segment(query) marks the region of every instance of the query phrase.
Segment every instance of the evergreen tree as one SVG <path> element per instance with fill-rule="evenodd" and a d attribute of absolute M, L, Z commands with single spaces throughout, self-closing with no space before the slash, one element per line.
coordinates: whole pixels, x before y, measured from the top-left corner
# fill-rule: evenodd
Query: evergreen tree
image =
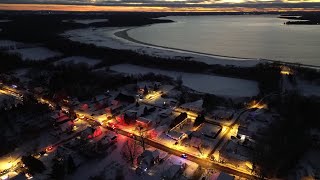
<path fill-rule="evenodd" d="M 70 173 L 74 172 L 74 171 L 76 168 L 76 166 L 73 159 L 71 155 L 69 155 L 68 160 L 67 169 L 68 173 Z"/>

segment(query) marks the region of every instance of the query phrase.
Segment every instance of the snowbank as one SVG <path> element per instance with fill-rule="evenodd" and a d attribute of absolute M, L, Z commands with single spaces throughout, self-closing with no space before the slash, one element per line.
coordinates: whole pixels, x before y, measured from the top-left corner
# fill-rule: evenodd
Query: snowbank
<path fill-rule="evenodd" d="M 122 73 L 138 75 L 139 74 L 144 74 L 151 73 L 160 74 L 176 78 L 181 75 L 182 79 L 184 85 L 192 89 L 200 92 L 213 94 L 222 96 L 235 97 L 247 97 L 254 96 L 258 94 L 258 86 L 257 82 L 247 80 L 232 78 L 202 74 L 188 73 L 161 70 L 149 68 L 128 64 L 121 64 L 119 65 L 115 65 L 110 67 L 110 71 L 111 70 Z"/>
<path fill-rule="evenodd" d="M 70 39 L 70 40 L 88 44 L 94 44 L 101 47 L 106 47 L 114 49 L 131 50 L 141 54 L 145 54 L 150 55 L 156 57 L 173 58 L 178 59 L 185 59 L 185 58 L 196 61 L 203 62 L 209 64 L 234 65 L 235 66 L 251 67 L 256 65 L 262 61 L 254 59 L 243 59 L 239 58 L 223 57 L 207 54 L 194 52 L 162 47 L 140 43 L 134 42 L 132 40 L 128 40 L 130 37 L 126 39 L 115 35 L 115 33 L 123 34 L 124 31 L 128 30 L 128 28 L 106 27 L 108 28 L 93 28 L 79 29 L 67 31 L 61 35 Z"/>
<path fill-rule="evenodd" d="M 55 57 L 63 55 L 61 53 L 53 51 L 49 49 L 42 47 L 32 47 L 34 48 L 30 48 L 18 49 L 10 50 L 7 52 L 12 53 L 16 53 L 21 55 L 23 60 L 33 60 L 37 61 L 46 60 L 46 59 Z"/>
<path fill-rule="evenodd" d="M 72 64 L 77 64 L 84 63 L 88 65 L 90 67 L 92 67 L 97 64 L 101 62 L 100 60 L 87 58 L 86 57 L 76 56 L 72 56 L 70 57 L 64 58 L 58 61 L 54 62 L 54 65 L 59 65 L 71 63 Z"/>

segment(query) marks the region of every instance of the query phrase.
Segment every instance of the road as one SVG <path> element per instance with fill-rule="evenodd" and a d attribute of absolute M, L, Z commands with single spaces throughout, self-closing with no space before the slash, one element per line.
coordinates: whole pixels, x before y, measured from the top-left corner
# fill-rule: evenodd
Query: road
<path fill-rule="evenodd" d="M 160 143 L 150 139 L 144 139 L 145 143 L 161 150 L 180 157 L 182 155 L 180 154 L 185 154 L 188 156 L 188 160 L 189 160 L 198 164 L 203 167 L 208 168 L 214 168 L 220 171 L 222 171 L 231 174 L 249 179 L 254 179 L 255 177 L 253 175 L 236 170 L 222 165 L 218 163 L 213 162 L 207 158 L 201 158 L 176 149 L 171 148 L 164 145 Z M 120 134 L 136 140 L 141 141 L 140 137 L 134 136 L 136 137 L 132 137 L 131 133 L 124 130 L 120 129 L 113 130 L 112 128 L 107 128 L 110 130 L 115 131 Z"/>

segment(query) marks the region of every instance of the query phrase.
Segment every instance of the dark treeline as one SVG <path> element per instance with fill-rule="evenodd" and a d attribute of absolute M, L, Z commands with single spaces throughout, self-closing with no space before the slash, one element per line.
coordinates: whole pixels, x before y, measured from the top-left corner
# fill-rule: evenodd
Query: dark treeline
<path fill-rule="evenodd" d="M 34 99 L 30 97 L 28 98 L 24 98 L 24 104 L 17 104 L 10 109 L 9 110 L 5 108 L 10 106 L 4 106 L 0 110 L 0 129 L 2 133 L 0 135 L 0 142 L 1 146 L 0 151 L 0 155 L 3 155 L 9 152 L 19 145 L 19 144 L 28 139 L 38 135 L 40 130 L 36 128 L 38 127 L 28 125 L 28 121 L 32 121 L 36 120 L 40 121 L 50 123 L 49 119 L 42 119 L 46 117 L 41 116 L 49 112 L 50 112 L 48 105 L 40 104 Z M 18 132 L 15 130 L 19 128 L 21 129 Z M 12 137 L 8 139 L 8 135 Z M 15 102 L 11 102 L 11 104 Z"/>
<path fill-rule="evenodd" d="M 22 61 L 20 56 L 15 54 L 10 54 L 3 52 L 0 51 L 0 73 L 2 73 L 18 68 L 23 66 L 24 65 L 23 61 Z"/>
<path fill-rule="evenodd" d="M 146 80 L 153 81 L 164 81 L 170 83 L 174 80 L 165 76 L 157 75 L 152 73 L 144 75 L 136 76 L 127 76 L 118 74 L 93 72 L 85 65 L 79 64 L 81 65 L 70 64 L 63 66 L 53 66 L 53 65 L 40 68 L 40 67 L 31 69 L 29 73 L 32 77 L 32 80 L 28 83 L 34 87 L 44 87 L 48 89 L 48 96 L 53 97 L 55 93 L 62 93 L 68 96 L 75 97 L 79 98 L 80 101 L 85 100 L 91 99 L 95 95 L 101 94 L 108 90 L 113 90 L 127 84 L 134 84 L 140 81 Z M 108 70 L 106 68 L 106 73 Z"/>
<path fill-rule="evenodd" d="M 307 25 L 319 25 L 320 23 L 320 13 L 318 12 L 311 12 L 309 13 L 305 13 L 301 14 L 301 13 L 290 15 L 285 15 L 278 17 L 280 18 L 293 20 L 295 21 L 288 21 L 284 23 L 286 24 L 291 25 L 300 25 L 298 24 Z"/>
<path fill-rule="evenodd" d="M 260 176 L 265 177 L 267 176 L 278 177 L 286 179 L 288 174 L 295 166 L 301 157 L 311 145 L 310 129 L 315 128 L 320 129 L 319 117 L 317 112 L 320 108 L 320 99 L 315 97 L 305 97 L 294 92 L 284 96 L 275 98 L 269 103 L 274 107 L 275 107 L 282 117 L 272 124 L 265 133 L 265 136 L 259 138 L 253 159 L 258 168 L 257 171 Z"/>
<path fill-rule="evenodd" d="M 1 23 L 0 27 L 2 30 L 0 33 L 0 38 L 26 42 L 33 42 L 44 43 L 51 40 L 57 38 L 58 34 L 71 29 L 91 27 L 107 27 L 114 26 L 112 27 L 123 26 L 138 26 L 156 23 L 163 23 L 172 22 L 171 20 L 151 19 L 160 16 L 152 15 L 144 16 L 140 14 L 127 15 L 117 14 L 110 15 L 106 14 L 103 14 L 99 16 L 92 14 L 84 15 L 62 14 L 48 14 L 44 15 L 40 14 L 26 14 L 22 15 L 18 14 L 10 14 L 1 17 L 4 18 L 9 18 L 11 21 L 5 23 Z M 62 22 L 63 20 L 82 19 L 91 19 L 93 18 L 97 18 L 101 19 L 105 18 L 109 20 L 105 22 L 93 23 L 87 25 L 85 24 L 75 23 L 71 21 Z"/>

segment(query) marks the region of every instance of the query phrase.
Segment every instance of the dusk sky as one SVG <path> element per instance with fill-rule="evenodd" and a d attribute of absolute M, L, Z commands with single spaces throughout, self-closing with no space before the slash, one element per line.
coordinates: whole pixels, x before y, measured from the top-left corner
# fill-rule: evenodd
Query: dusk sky
<path fill-rule="evenodd" d="M 0 10 L 52 10 L 75 11 L 214 11 L 212 12 L 219 11 L 298 11 L 302 10 L 311 11 L 320 11 L 320 0 L 0 0 Z"/>

